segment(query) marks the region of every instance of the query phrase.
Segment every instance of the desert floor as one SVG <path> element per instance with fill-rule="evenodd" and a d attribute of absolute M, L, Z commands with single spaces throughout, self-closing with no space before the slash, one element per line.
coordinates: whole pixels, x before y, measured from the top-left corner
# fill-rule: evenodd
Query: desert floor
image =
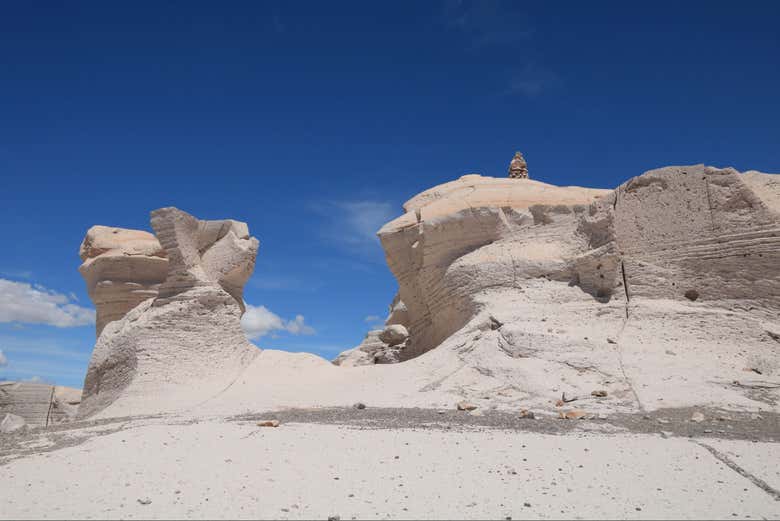
<path fill-rule="evenodd" d="M 533 420 L 502 412 L 471 413 L 422 409 L 342 408 L 282 411 L 225 418 L 166 416 L 82 422 L 5 437 L 0 440 L 0 518 L 226 518 L 339 519 L 484 518 L 630 518 L 727 518 L 770 519 L 780 517 L 779 416 L 773 413 L 739 413 L 700 409 L 661 410 L 641 415 L 624 414 L 589 420 L 564 420 L 549 416 Z M 278 428 L 257 427 L 258 419 L 280 419 Z M 693 412 L 702 412 L 705 421 L 691 422 Z"/>

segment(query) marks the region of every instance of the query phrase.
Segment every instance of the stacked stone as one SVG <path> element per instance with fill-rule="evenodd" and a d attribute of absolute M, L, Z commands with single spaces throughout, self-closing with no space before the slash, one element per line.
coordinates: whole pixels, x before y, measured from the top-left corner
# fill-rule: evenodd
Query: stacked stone
<path fill-rule="evenodd" d="M 509 169 L 509 178 L 518 179 L 525 179 L 529 178 L 527 164 L 521 152 L 516 152 L 510 164 Z"/>

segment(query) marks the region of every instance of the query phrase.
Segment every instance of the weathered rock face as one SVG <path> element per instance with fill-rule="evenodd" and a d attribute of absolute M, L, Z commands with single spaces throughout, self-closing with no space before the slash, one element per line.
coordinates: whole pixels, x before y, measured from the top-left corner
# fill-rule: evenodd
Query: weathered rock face
<path fill-rule="evenodd" d="M 243 287 L 253 271 L 259 243 L 256 238 L 250 237 L 247 225 L 238 221 L 228 220 L 206 221 L 200 220 L 176 208 L 168 207 L 153 211 L 151 215 L 151 224 L 170 261 L 167 277 L 159 289 L 160 303 L 165 302 L 169 298 L 194 288 L 218 285 L 226 292 L 231 295 L 243 311 Z"/>
<path fill-rule="evenodd" d="M 106 325 L 95 346 L 85 380 L 79 417 L 89 416 L 110 407 L 115 414 L 139 414 L 186 408 L 208 399 L 230 384 L 260 351 L 248 342 L 240 326 L 243 310 L 242 287 L 253 271 L 259 241 L 249 235 L 246 224 L 233 221 L 202 221 L 176 208 L 162 208 L 151 213 L 151 222 L 168 263 L 166 276 L 157 289 L 156 295 L 131 309 L 125 316 Z"/>
<path fill-rule="evenodd" d="M 577 267 L 575 260 L 601 245 L 591 236 L 610 226 L 606 222 L 593 225 L 594 231 L 584 234 L 578 233 L 579 222 L 588 214 L 592 202 L 610 195 L 611 191 L 572 187 L 558 187 L 531 180 L 521 183 L 511 180 L 469 175 L 417 195 L 404 205 L 405 214 L 384 226 L 379 232 L 389 267 L 398 280 L 400 297 L 407 309 L 411 346 L 403 351 L 402 359 L 412 358 L 433 348 L 468 322 L 482 307 L 479 301 L 481 292 L 495 290 L 522 291 L 522 280 L 542 277 L 565 281 L 571 280 L 579 269 L 584 279 L 591 275 L 586 262 L 581 261 Z M 597 292 L 602 285 L 606 294 L 620 279 L 602 283 L 596 275 Z"/>
<path fill-rule="evenodd" d="M 102 226 L 93 226 L 87 233 L 81 245 L 79 254 L 83 262 L 79 270 L 86 282 L 89 295 L 96 308 L 96 337 L 100 334 L 107 323 L 121 318 L 130 310 L 146 299 L 156 296 L 159 284 L 166 278 L 168 263 L 165 252 L 154 235 L 144 231 Z"/>
<path fill-rule="evenodd" d="M 776 310 L 780 309 L 780 215 L 777 203 L 780 186 L 776 175 L 755 173 L 741 175 L 734 169 L 718 169 L 698 165 L 652 170 L 623 184 L 617 189 L 614 210 L 614 239 L 619 250 L 630 296 L 640 298 L 660 298 L 683 299 Z"/>
<path fill-rule="evenodd" d="M 401 301 L 400 296 L 396 294 L 389 307 L 389 313 L 384 325 L 388 326 L 398 324 L 406 327 L 409 322 L 408 310 L 405 304 Z"/>
<path fill-rule="evenodd" d="M 70 420 L 75 417 L 81 396 L 81 390 L 72 388 L 32 382 L 0 382 L 0 417 L 7 413 L 16 415 L 24 419 L 26 424 L 32 426 L 45 426 Z"/>
<path fill-rule="evenodd" d="M 8 413 L 1 417 L 3 418 L 0 421 L 0 434 L 11 434 L 19 431 L 25 428 L 26 424 L 25 419 L 15 414 Z"/>
<path fill-rule="evenodd" d="M 701 165 L 654 170 L 632 179 L 613 191 L 549 185 L 532 180 L 519 184 L 509 180 L 469 175 L 419 194 L 403 205 L 406 213 L 378 231 L 389 266 L 396 277 L 410 335 L 408 348 L 399 353 L 402 361 L 431 350 L 481 313 L 501 315 L 503 302 L 511 295 L 521 295 L 539 280 L 563 282 L 581 289 L 594 303 L 639 298 L 710 301 L 776 310 L 780 308 L 780 184 L 776 176 L 754 172 L 742 175 L 732 169 L 716 169 Z"/>

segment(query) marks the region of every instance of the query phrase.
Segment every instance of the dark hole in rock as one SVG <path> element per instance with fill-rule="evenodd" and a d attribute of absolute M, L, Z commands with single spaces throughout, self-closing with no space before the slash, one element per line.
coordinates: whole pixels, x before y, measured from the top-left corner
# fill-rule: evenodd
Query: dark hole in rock
<path fill-rule="evenodd" d="M 699 298 L 700 295 L 698 291 L 697 291 L 693 289 L 686 291 L 684 295 L 688 300 L 695 301 Z"/>

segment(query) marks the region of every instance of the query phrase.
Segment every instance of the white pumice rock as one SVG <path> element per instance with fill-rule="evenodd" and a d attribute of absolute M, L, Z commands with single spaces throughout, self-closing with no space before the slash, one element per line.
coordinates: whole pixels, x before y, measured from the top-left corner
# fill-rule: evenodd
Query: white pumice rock
<path fill-rule="evenodd" d="M 240 325 L 240 319 L 244 309 L 243 286 L 253 271 L 258 245 L 257 239 L 250 237 L 246 224 L 230 220 L 202 221 L 176 208 L 168 207 L 151 212 L 151 222 L 167 263 L 167 271 L 152 297 L 135 306 L 122 317 L 107 324 L 95 345 L 85 380 L 79 417 L 91 416 L 108 408 L 140 414 L 191 407 L 217 394 L 233 381 L 260 351 L 246 339 Z"/>

